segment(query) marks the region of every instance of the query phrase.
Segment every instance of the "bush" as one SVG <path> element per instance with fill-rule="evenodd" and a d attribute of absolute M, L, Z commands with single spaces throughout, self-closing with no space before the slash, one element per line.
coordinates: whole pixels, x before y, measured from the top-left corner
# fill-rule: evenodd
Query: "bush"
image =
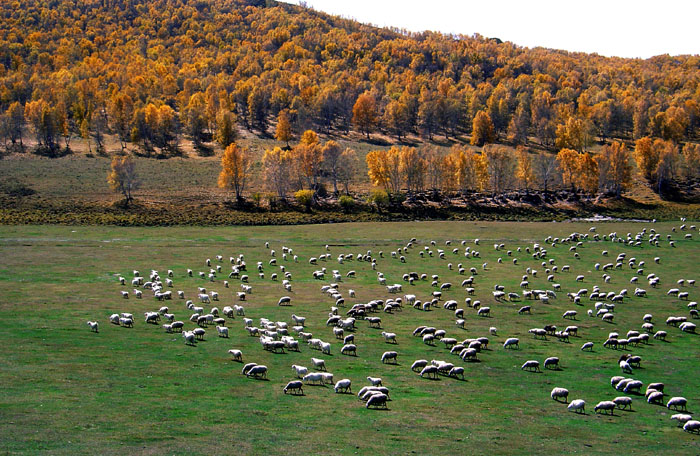
<path fill-rule="evenodd" d="M 263 194 L 259 192 L 256 192 L 251 195 L 251 198 L 254 203 L 256 207 L 256 208 L 260 208 L 260 205 L 263 198 Z"/>
<path fill-rule="evenodd" d="M 338 201 L 340 206 L 343 210 L 345 213 L 349 213 L 352 209 L 354 205 L 354 200 L 351 196 L 347 195 L 341 195 Z"/>
<path fill-rule="evenodd" d="M 373 203 L 377 208 L 380 213 L 383 208 L 387 207 L 389 203 L 389 196 L 386 191 L 379 189 L 373 189 L 370 193 L 368 200 L 369 203 Z"/>
<path fill-rule="evenodd" d="M 294 195 L 297 202 L 301 205 L 305 207 L 307 211 L 310 211 L 314 198 L 315 191 L 311 190 L 298 190 Z"/>

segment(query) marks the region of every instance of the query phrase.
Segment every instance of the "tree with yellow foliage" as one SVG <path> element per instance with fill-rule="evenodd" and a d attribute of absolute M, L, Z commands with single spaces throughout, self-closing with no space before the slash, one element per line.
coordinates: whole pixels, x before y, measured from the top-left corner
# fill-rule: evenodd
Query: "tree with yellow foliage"
<path fill-rule="evenodd" d="M 222 168 L 218 178 L 218 186 L 223 189 L 230 189 L 234 190 L 237 202 L 243 200 L 242 195 L 249 175 L 250 165 L 250 155 L 247 149 L 239 147 L 236 143 L 232 143 L 227 146 L 222 157 L 221 164 Z"/>
<path fill-rule="evenodd" d="M 408 192 L 417 192 L 422 190 L 424 186 L 425 164 L 425 160 L 420 155 L 416 149 L 411 147 L 401 147 L 400 152 L 400 170 L 405 179 L 406 185 Z"/>
<path fill-rule="evenodd" d="M 221 109 L 216 117 L 217 134 L 216 137 L 217 141 L 222 148 L 226 149 L 230 144 L 234 143 L 237 137 L 235 122 L 236 121 L 235 114 L 227 109 Z"/>
<path fill-rule="evenodd" d="M 516 177 L 521 183 L 523 188 L 527 191 L 529 190 L 535 178 L 532 159 L 528 150 L 522 146 L 518 146 L 516 149 L 517 164 Z"/>
<path fill-rule="evenodd" d="M 465 147 L 454 146 L 446 159 L 447 174 L 451 174 L 452 179 L 455 183 L 457 188 L 463 193 L 470 191 L 479 191 L 485 189 L 488 184 L 488 173 L 486 161 L 482 155 L 475 154 L 473 151 Z"/>
<path fill-rule="evenodd" d="M 388 194 L 398 194 L 401 188 L 402 175 L 401 162 L 401 153 L 400 148 L 394 146 L 388 150 L 377 150 L 369 152 L 366 157 L 369 178 L 375 186 L 383 187 Z"/>
<path fill-rule="evenodd" d="M 130 155 L 122 154 L 114 156 L 111 163 L 110 171 L 107 177 L 107 181 L 113 191 L 120 193 L 124 196 L 126 207 L 133 199 L 132 192 L 138 188 L 140 184 L 135 169 L 134 161 Z"/>
<path fill-rule="evenodd" d="M 289 141 L 293 138 L 291 125 L 290 123 L 288 114 L 286 110 L 282 110 L 278 115 L 278 119 L 276 129 L 275 139 L 282 142 L 286 142 L 286 147 L 289 148 Z"/>
<path fill-rule="evenodd" d="M 352 121 L 358 128 L 369 139 L 371 132 L 376 128 L 377 118 L 377 111 L 376 102 L 373 96 L 366 92 L 358 97 L 353 107 L 353 116 Z"/>
<path fill-rule="evenodd" d="M 676 177 L 678 169 L 679 156 L 677 146 L 671 141 L 666 141 L 658 139 L 654 142 L 654 146 L 658 151 L 659 157 L 654 174 L 658 193 L 662 196 L 664 191 Z"/>
<path fill-rule="evenodd" d="M 643 137 L 637 140 L 635 146 L 634 157 L 638 167 L 642 174 L 647 180 L 652 181 L 659 157 L 658 155 L 659 151 L 654 146 L 652 138 L 647 136 L 648 137 Z"/>
<path fill-rule="evenodd" d="M 577 188 L 589 194 L 594 194 L 598 191 L 599 177 L 598 164 L 591 153 L 586 153 L 584 154 L 578 154 L 576 166 L 576 172 L 574 176 L 574 182 Z"/>
<path fill-rule="evenodd" d="M 473 122 L 472 129 L 471 144 L 481 147 L 485 144 L 494 142 L 495 140 L 494 126 L 488 113 L 484 111 L 480 111 L 476 113 Z"/>
<path fill-rule="evenodd" d="M 569 186 L 573 191 L 575 187 L 578 159 L 578 154 L 575 150 L 564 148 L 557 155 L 557 161 L 562 174 L 562 178 L 564 186 Z"/>
<path fill-rule="evenodd" d="M 595 158 L 598 164 L 599 174 L 599 187 L 612 191 L 616 197 L 620 197 L 622 190 L 628 186 L 631 180 L 631 167 L 629 161 L 629 154 L 624 143 L 614 140 L 612 144 L 603 146 L 601 153 Z"/>

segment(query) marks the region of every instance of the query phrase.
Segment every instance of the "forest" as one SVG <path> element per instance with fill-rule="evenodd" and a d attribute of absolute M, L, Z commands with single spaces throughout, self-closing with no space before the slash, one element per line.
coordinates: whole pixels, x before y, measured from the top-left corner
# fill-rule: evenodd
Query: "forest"
<path fill-rule="evenodd" d="M 633 178 L 635 162 L 641 176 L 661 195 L 699 178 L 700 56 L 659 56 L 645 60 L 616 58 L 539 48 L 529 49 L 493 38 L 378 28 L 297 6 L 271 1 L 215 0 L 19 0 L 0 3 L 0 139 L 7 153 L 31 152 L 52 158 L 70 152 L 72 141 L 84 141 L 92 154 L 124 153 L 163 158 L 181 155 L 184 140 L 202 154 L 221 154 L 223 167 L 217 183 L 242 199 L 248 171 L 255 157 L 260 157 L 269 191 L 284 199 L 290 190 L 318 189 L 321 179 L 345 191 L 353 173 L 367 172 L 372 184 L 390 196 L 404 191 L 447 190 L 500 192 L 515 188 L 569 188 L 588 193 L 606 192 L 618 197 Z M 280 145 L 255 155 L 236 142 L 242 134 L 278 140 Z M 379 145 L 358 160 L 352 149 L 340 146 L 333 138 Z M 106 138 L 116 138 L 121 148 L 106 151 Z M 444 140 L 452 149 L 432 147 Z"/>

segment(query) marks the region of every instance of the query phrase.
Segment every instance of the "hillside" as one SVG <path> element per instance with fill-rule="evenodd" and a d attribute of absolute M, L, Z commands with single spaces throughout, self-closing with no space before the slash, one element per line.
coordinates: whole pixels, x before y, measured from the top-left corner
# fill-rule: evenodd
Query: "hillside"
<path fill-rule="evenodd" d="M 549 177 L 534 173 L 532 184 L 516 178 L 516 149 L 522 146 L 533 162 L 566 148 L 599 156 L 618 140 L 627 146 L 625 159 L 632 172 L 622 201 L 592 205 L 595 196 L 556 196 L 552 205 L 526 202 L 528 217 L 561 218 L 571 214 L 613 211 L 655 217 L 697 207 L 665 203 L 649 190 L 659 191 L 664 183 L 677 183 L 663 197 L 694 201 L 678 190 L 691 189 L 700 171 L 700 148 L 697 144 L 700 118 L 700 58 L 696 56 L 659 56 L 646 60 L 613 58 L 537 48 L 530 49 L 479 36 L 453 36 L 377 28 L 285 3 L 224 0 L 95 1 L 23 0 L 0 4 L 0 135 L 6 150 L 1 161 L 3 222 L 40 221 L 137 223 L 129 212 L 116 214 L 105 179 L 110 163 L 102 157 L 125 151 L 135 156 L 142 184 L 137 199 L 141 205 L 159 212 L 175 212 L 166 217 L 146 215 L 147 223 L 176 223 L 181 208 L 211 207 L 212 214 L 229 207 L 230 193 L 216 188 L 221 152 L 234 141 L 248 151 L 251 165 L 245 198 L 275 192 L 261 160 L 265 151 L 291 143 L 295 154 L 285 166 L 295 175 L 305 172 L 296 145 L 308 129 L 319 133 L 318 147 L 308 161 L 320 160 L 323 140 L 354 150 L 349 186 L 364 216 L 379 217 L 371 207 L 362 207 L 367 193 L 382 180 L 368 177 L 367 153 L 395 145 L 416 147 L 422 175 L 418 183 L 400 180 L 391 184 L 400 190 L 443 192 L 439 199 L 416 207 L 395 207 L 380 217 L 462 218 L 442 209 L 448 206 L 482 215 L 485 208 L 519 207 L 520 196 L 489 199 L 492 195 L 523 189 L 567 189 L 575 186 L 585 194 L 610 191 L 601 165 L 588 169 L 588 183 L 569 182 L 557 166 Z M 470 183 L 458 177 L 448 153 L 486 160 L 487 143 L 501 144 L 495 155 L 508 157 L 509 166 L 498 171 L 508 180 L 494 185 L 494 169 Z M 662 176 L 652 168 L 637 171 L 629 155 L 641 137 L 656 139 L 655 154 L 668 149 L 667 172 Z M 292 179 L 278 194 L 331 185 L 325 163 L 306 179 Z M 437 157 L 437 174 L 427 175 L 429 157 Z M 271 218 L 247 214 L 243 219 L 263 223 Z M 92 215 L 64 218 L 75 211 Z M 208 214 L 192 221 L 207 224 Z M 303 213 L 286 220 L 302 221 Z M 53 157 L 50 163 L 34 155 Z M 290 128 L 281 135 L 280 123 Z M 161 158 L 181 160 L 166 164 Z M 237 215 L 219 221 L 240 220 Z"/>
<path fill-rule="evenodd" d="M 346 133 L 357 128 L 370 136 L 380 131 L 400 139 L 408 135 L 459 137 L 470 134 L 476 113 L 488 113 L 499 141 L 554 147 L 558 129 L 566 127 L 570 118 L 584 122 L 583 149 L 595 139 L 632 138 L 650 135 L 681 141 L 697 137 L 700 101 L 698 56 L 659 56 L 647 60 L 607 58 L 596 55 L 527 48 L 478 36 L 449 36 L 433 33 L 414 33 L 375 28 L 308 9 L 275 2 L 249 2 L 230 0 L 84 0 L 22 0 L 0 4 L 0 106 L 4 112 L 15 101 L 25 107 L 26 120 L 37 132 L 38 142 L 55 139 L 47 136 L 85 136 L 111 132 L 146 149 L 174 149 L 181 134 L 201 143 L 212 137 L 225 112 L 233 112 L 239 125 L 259 133 L 267 132 L 280 111 L 287 111 L 297 134 L 311 127 L 315 131 Z M 372 114 L 363 124 L 353 123 L 353 106 L 363 92 L 373 99 Z M 43 131 L 48 117 L 55 117 L 55 132 Z"/>

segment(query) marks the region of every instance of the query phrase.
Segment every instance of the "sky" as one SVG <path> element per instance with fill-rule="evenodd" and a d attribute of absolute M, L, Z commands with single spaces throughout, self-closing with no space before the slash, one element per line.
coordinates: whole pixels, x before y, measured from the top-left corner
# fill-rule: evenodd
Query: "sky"
<path fill-rule="evenodd" d="M 665 0 L 661 1 L 639 0 L 530 0 L 461 0 L 306 0 L 306 4 L 316 10 L 380 26 L 392 26 L 418 32 L 427 30 L 466 35 L 477 33 L 486 37 L 496 37 L 526 47 L 542 47 L 623 57 L 644 58 L 662 54 L 678 55 L 685 54 L 700 54 L 700 0 Z M 288 0 L 287 3 L 300 3 L 296 0 Z"/>

